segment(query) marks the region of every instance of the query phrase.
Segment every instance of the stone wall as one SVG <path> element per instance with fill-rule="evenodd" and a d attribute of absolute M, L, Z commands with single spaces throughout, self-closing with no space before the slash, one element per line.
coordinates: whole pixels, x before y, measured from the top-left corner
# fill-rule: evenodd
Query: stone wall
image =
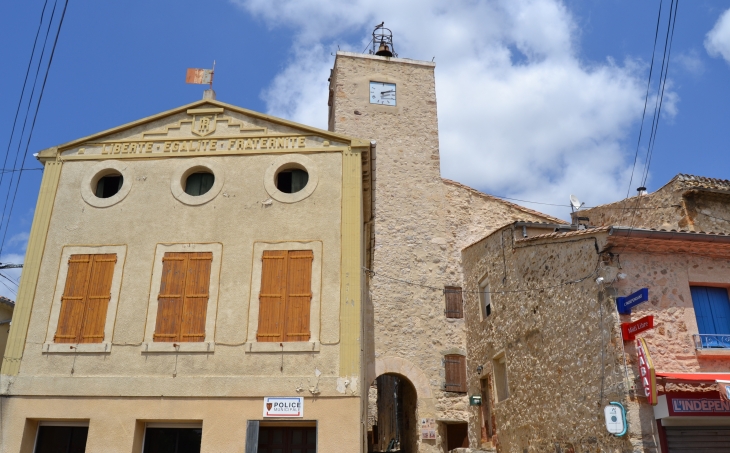
<path fill-rule="evenodd" d="M 515 219 L 556 220 L 513 204 L 507 203 L 451 181 L 442 180 L 440 173 L 434 63 L 338 52 L 331 78 L 330 128 L 336 132 L 376 141 L 374 176 L 375 211 L 372 273 L 369 280 L 371 301 L 366 318 L 366 360 L 369 366 L 367 380 L 371 382 L 381 373 L 399 374 L 407 378 L 415 387 L 418 394 L 418 418 L 434 418 L 442 420 L 467 420 L 467 397 L 463 394 L 443 391 L 444 370 L 442 356 L 452 350 L 466 350 L 464 319 L 445 318 L 444 286 L 461 286 L 461 248 L 499 227 Z M 368 100 L 368 85 L 371 80 L 395 83 L 397 88 L 397 105 L 393 107 L 370 104 Z M 418 451 L 443 451 L 446 445 L 441 435 L 436 441 L 418 441 Z"/>
<path fill-rule="evenodd" d="M 509 398 L 493 405 L 497 430 L 496 445 L 501 452 L 553 452 L 558 445 L 564 451 L 594 451 L 596 447 L 639 452 L 657 452 L 658 440 L 653 410 L 644 397 L 637 397 L 637 360 L 633 342 L 623 342 L 619 323 L 635 321 L 647 315 L 654 315 L 656 328 L 642 333 L 658 372 L 718 372 L 727 370 L 727 359 L 710 352 L 695 350 L 692 335 L 698 331 L 690 290 L 691 285 L 730 287 L 730 247 L 713 243 L 714 251 L 694 245 L 702 243 L 674 240 L 628 238 L 619 240 L 608 234 L 607 228 L 535 236 L 524 239 L 508 226 L 463 251 L 467 321 L 467 352 L 470 363 L 469 394 L 480 394 L 480 379 L 494 376 L 493 358 L 503 353 L 506 358 Z M 620 439 L 607 434 L 603 421 L 603 407 L 610 401 L 621 401 L 628 409 L 629 435 Z M 649 301 L 634 308 L 632 315 L 618 315 L 614 297 L 624 296 L 644 287 L 649 289 Z M 492 314 L 481 322 L 478 293 L 480 283 L 486 277 L 491 294 Z M 470 410 L 470 441 L 475 447 L 480 436 L 481 417 L 477 407 Z M 697 391 L 715 390 L 714 386 L 682 388 Z M 481 374 L 472 371 L 478 365 L 484 366 Z M 596 277 L 604 277 L 604 283 L 597 284 Z"/>
<path fill-rule="evenodd" d="M 623 389 L 625 378 L 620 352 L 621 341 L 613 301 L 606 290 L 595 283 L 599 261 L 594 235 L 569 235 L 565 240 L 528 242 L 516 239 L 511 228 L 506 227 L 463 251 L 466 293 L 469 394 L 480 393 L 480 380 L 488 376 L 494 379 L 493 358 L 505 354 L 509 397 L 496 403 L 492 409 L 496 420 L 496 437 L 494 443 L 500 452 L 596 451 L 597 447 L 620 451 L 631 450 L 631 444 L 642 439 L 617 439 L 606 432 L 603 419 L 603 407 L 610 401 L 626 401 L 626 395 Z M 486 277 L 491 295 L 492 313 L 482 322 L 479 305 L 479 284 Z M 470 445 L 477 446 L 480 442 L 480 407 L 471 407 L 470 412 Z M 484 366 L 481 375 L 475 370 L 478 365 Z"/>
<path fill-rule="evenodd" d="M 589 218 L 588 224 L 595 226 L 617 225 L 672 230 L 679 230 L 730 233 L 730 218 L 727 207 L 730 200 L 730 181 L 679 174 L 655 192 L 580 211 L 573 214 L 574 218 L 578 216 Z"/>

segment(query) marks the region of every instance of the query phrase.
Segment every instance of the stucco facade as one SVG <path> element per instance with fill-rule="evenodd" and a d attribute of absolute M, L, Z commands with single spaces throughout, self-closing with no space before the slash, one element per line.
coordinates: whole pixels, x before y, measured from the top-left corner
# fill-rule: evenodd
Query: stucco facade
<path fill-rule="evenodd" d="M 18 306 L 2 368 L 2 452 L 31 452 L 37 424 L 45 420 L 88 421 L 88 451 L 141 452 L 145 422 L 196 422 L 202 424 L 201 452 L 247 451 L 247 420 L 274 421 L 262 418 L 264 396 L 304 397 L 304 416 L 296 420 L 317 424 L 319 452 L 360 451 L 362 438 L 361 361 L 361 274 L 364 224 L 370 214 L 362 192 L 368 190 L 368 143 L 292 123 L 208 99 L 39 153 L 46 167 L 18 298 Z M 312 251 L 311 292 L 308 341 L 264 342 L 257 340 L 262 254 L 268 250 L 301 250 Z M 168 253 L 200 252 L 212 255 L 203 341 L 175 343 L 155 341 L 163 257 Z M 85 253 L 115 254 L 116 258 L 103 342 L 81 344 L 54 342 L 70 257 Z M 274 180 L 280 170 L 292 167 L 305 169 L 310 177 L 304 189 L 293 194 L 278 190 Z M 198 197 L 185 193 L 185 178 L 197 170 L 212 173 L 216 179 L 209 191 Z M 117 195 L 99 199 L 93 192 L 98 176 L 113 171 L 124 178 Z"/>

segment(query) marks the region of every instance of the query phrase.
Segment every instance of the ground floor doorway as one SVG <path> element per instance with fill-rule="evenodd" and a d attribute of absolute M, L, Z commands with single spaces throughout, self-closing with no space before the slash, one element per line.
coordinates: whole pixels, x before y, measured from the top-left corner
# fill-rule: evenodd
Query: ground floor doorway
<path fill-rule="evenodd" d="M 418 438 L 419 426 L 416 419 L 417 395 L 414 385 L 406 378 L 395 374 L 385 374 L 378 377 L 371 386 L 368 419 L 369 423 L 368 438 L 368 452 L 383 452 L 416 453 L 418 448 Z"/>
<path fill-rule="evenodd" d="M 259 428 L 258 447 L 257 453 L 316 453 L 317 445 L 317 432 L 316 427 L 285 427 L 263 426 Z"/>

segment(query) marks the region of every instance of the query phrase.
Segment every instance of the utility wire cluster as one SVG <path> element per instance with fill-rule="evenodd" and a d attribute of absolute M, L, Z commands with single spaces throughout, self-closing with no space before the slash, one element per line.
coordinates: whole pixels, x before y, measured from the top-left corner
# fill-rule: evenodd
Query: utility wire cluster
<path fill-rule="evenodd" d="M 5 198 L 0 216 L 0 232 L 2 236 L 0 243 L 0 257 L 3 251 L 10 226 L 16 199 L 24 171 L 39 169 L 25 167 L 26 160 L 42 99 L 68 4 L 68 0 L 55 0 L 51 12 L 47 14 L 49 0 L 44 3 L 16 110 L 0 173 L 0 199 Z M 12 166 L 8 166 L 12 156 Z M 4 275 L 0 274 L 4 278 L 13 281 Z M 34 66 L 34 74 L 30 75 Z M 22 113 L 23 119 L 19 121 Z"/>

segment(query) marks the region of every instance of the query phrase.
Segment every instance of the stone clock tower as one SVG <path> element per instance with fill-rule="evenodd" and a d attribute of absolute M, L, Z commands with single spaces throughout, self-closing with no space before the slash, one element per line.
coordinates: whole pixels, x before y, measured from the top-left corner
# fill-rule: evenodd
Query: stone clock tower
<path fill-rule="evenodd" d="M 442 291 L 402 283 L 384 277 L 392 277 L 442 289 L 446 286 L 459 286 L 459 278 L 448 265 L 449 245 L 443 213 L 444 185 L 440 175 L 437 111 L 433 62 L 338 52 L 330 81 L 329 130 L 372 140 L 374 218 L 370 227 L 371 239 L 368 264 L 376 274 L 369 277 L 371 303 L 366 318 L 365 345 L 366 385 L 377 383 L 379 395 L 375 403 L 375 385 L 371 390 L 369 441 L 374 451 L 385 451 L 393 439 L 406 452 L 441 451 L 447 426 L 439 427 L 441 437 L 431 440 L 421 440 L 418 420 L 425 418 L 466 422 L 466 395 L 442 391 L 444 352 L 465 349 L 463 319 L 446 321 L 444 314 L 444 296 Z M 372 429 L 373 419 L 377 417 L 377 429 Z"/>
<path fill-rule="evenodd" d="M 370 394 L 367 421 L 369 451 L 401 450 L 408 453 L 445 452 L 458 447 L 492 447 L 495 433 L 480 432 L 481 415 L 478 407 L 469 407 L 468 396 L 485 391 L 491 371 L 487 363 L 466 363 L 466 339 L 461 292 L 462 281 L 461 250 L 506 224 L 518 220 L 559 223 L 563 221 L 502 200 L 441 177 L 434 63 L 379 55 L 338 52 L 330 78 L 329 111 L 329 131 L 371 140 L 371 193 L 363 202 L 371 202 L 374 215 L 366 227 L 370 240 L 365 255 L 370 301 L 365 300 L 363 347 L 365 370 L 364 390 Z"/>

